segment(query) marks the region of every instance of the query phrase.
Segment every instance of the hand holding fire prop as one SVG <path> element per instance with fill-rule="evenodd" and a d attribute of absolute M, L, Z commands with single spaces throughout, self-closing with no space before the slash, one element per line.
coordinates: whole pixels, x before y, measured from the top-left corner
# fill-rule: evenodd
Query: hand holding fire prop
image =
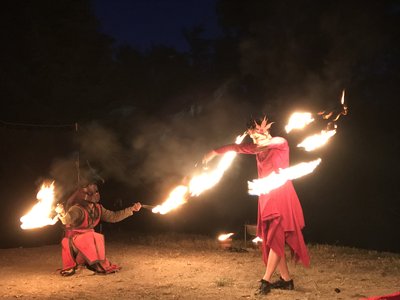
<path fill-rule="evenodd" d="M 204 156 L 202 160 L 203 167 L 204 166 L 206 167 L 204 168 L 208 168 L 206 166 L 210 160 L 211 161 L 216 155 L 217 157 L 217 153 L 213 150 L 212 150 L 205 155 Z"/>
<path fill-rule="evenodd" d="M 348 107 L 344 101 L 345 92 L 343 89 L 341 100 L 341 108 L 339 112 L 331 111 L 327 113 L 325 111 L 314 114 L 308 112 L 302 113 L 297 112 L 292 114 L 287 125 L 284 127 L 287 133 L 291 132 L 294 129 L 302 129 L 309 124 L 316 120 L 314 118 L 320 117 L 324 120 L 328 121 L 326 128 L 319 133 L 313 135 L 306 138 L 300 143 L 296 147 L 303 147 L 305 151 L 312 151 L 326 144 L 330 138 L 336 134 L 337 125 L 336 123 L 340 116 L 348 114 Z"/>
<path fill-rule="evenodd" d="M 348 107 L 344 100 L 345 95 L 345 91 L 343 89 L 340 104 L 340 111 L 332 110 L 328 112 L 324 111 L 315 114 L 308 112 L 302 112 L 304 113 L 297 112 L 293 113 L 289 119 L 288 123 L 285 127 L 286 132 L 289 133 L 295 129 L 302 129 L 309 124 L 315 121 L 315 118 L 321 117 L 324 120 L 331 120 L 328 124 L 328 126 L 332 126 L 330 123 L 335 122 L 343 115 L 348 115 Z"/>
<path fill-rule="evenodd" d="M 59 203 L 56 206 L 56 208 L 54 210 L 57 214 L 62 216 L 65 215 L 65 210 L 63 204 Z"/>
<path fill-rule="evenodd" d="M 165 214 L 187 202 L 190 197 L 197 196 L 201 194 L 205 190 L 209 189 L 218 183 L 222 177 L 224 173 L 232 163 L 236 155 L 234 152 L 227 152 L 222 157 L 217 167 L 209 172 L 208 167 L 203 168 L 203 173 L 192 177 L 189 183 L 177 186 L 171 192 L 168 198 L 160 205 L 158 205 L 152 209 L 153 213 Z M 249 182 L 250 194 L 269 193 L 271 190 L 283 185 L 286 181 L 300 177 L 310 173 L 316 168 L 322 159 L 318 159 L 307 163 L 302 163 L 296 166 L 282 170 L 278 173 L 274 173 L 269 177 Z M 348 111 L 347 105 L 344 104 L 344 90 L 342 96 L 342 110 L 328 125 L 327 130 L 321 132 L 321 134 L 304 141 L 297 146 L 303 147 L 308 151 L 313 150 L 327 142 L 329 138 L 333 136 L 336 132 L 336 122 L 341 115 L 346 115 Z M 303 128 L 315 120 L 311 113 L 295 113 L 293 118 L 286 127 L 287 132 L 296 129 Z M 204 156 L 202 162 L 204 166 L 217 155 L 213 150 Z M 247 130 L 245 133 L 237 137 L 236 142 L 239 145 L 247 134 Z M 267 120 L 259 126 L 267 128 Z M 267 187 L 259 190 L 262 185 Z M 312 146 L 309 146 L 309 141 L 312 141 Z"/>
<path fill-rule="evenodd" d="M 154 205 L 150 205 L 142 204 L 141 207 L 145 209 L 151 210 L 156 206 Z"/>
<path fill-rule="evenodd" d="M 306 126 L 314 121 L 316 116 L 320 116 L 324 120 L 328 120 L 333 117 L 332 121 L 329 121 L 325 130 L 323 130 L 318 134 L 306 137 L 302 142 L 297 145 L 298 147 L 302 147 L 307 151 L 312 151 L 326 144 L 331 137 L 336 134 L 336 130 L 337 126 L 336 122 L 341 115 L 347 115 L 348 111 L 348 107 L 344 102 L 344 97 L 345 93 L 343 90 L 341 100 L 341 111 L 337 113 L 333 111 L 328 113 L 323 112 L 318 114 L 314 117 L 312 113 L 307 112 L 303 113 L 293 113 L 285 127 L 287 133 L 291 132 L 294 129 L 302 129 Z M 321 160 L 319 157 L 318 159 L 308 162 L 303 162 L 297 165 L 284 169 L 280 169 L 279 172 L 273 172 L 266 177 L 259 179 L 255 179 L 248 182 L 248 190 L 249 194 L 254 195 L 268 194 L 271 191 L 285 184 L 289 180 L 297 179 L 313 172 L 316 167 L 320 164 Z"/>
<path fill-rule="evenodd" d="M 333 111 L 331 111 L 327 113 L 324 111 L 318 113 L 318 115 L 322 117 L 324 120 L 328 120 L 333 116 L 332 122 L 336 122 L 340 117 L 342 115 L 347 115 L 348 113 L 348 107 L 346 103 L 344 101 L 345 93 L 344 89 L 342 92 L 341 103 L 341 111 L 337 112 Z"/>
<path fill-rule="evenodd" d="M 131 210 L 134 212 L 138 212 L 143 206 L 140 202 L 138 202 L 134 203 L 131 207 Z"/>
<path fill-rule="evenodd" d="M 191 177 L 187 183 L 179 185 L 172 190 L 166 200 L 160 205 L 158 205 L 152 209 L 153 213 L 165 214 L 187 202 L 190 197 L 197 196 L 216 185 L 220 180 L 225 172 L 230 166 L 236 156 L 236 152 L 228 152 L 223 155 L 214 169 L 205 169 L 199 174 Z M 215 153 L 213 150 L 210 154 L 205 156 L 204 162 L 206 163 L 210 160 L 215 157 Z M 237 137 L 235 143 L 240 144 L 247 134 L 246 132 Z"/>

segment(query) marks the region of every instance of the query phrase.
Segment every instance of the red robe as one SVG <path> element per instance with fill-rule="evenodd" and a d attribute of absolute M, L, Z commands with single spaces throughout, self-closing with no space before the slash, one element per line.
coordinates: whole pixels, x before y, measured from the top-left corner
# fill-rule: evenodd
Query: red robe
<path fill-rule="evenodd" d="M 285 243 L 289 246 L 296 261 L 300 260 L 305 266 L 309 266 L 309 258 L 301 230 L 305 226 L 303 212 L 298 197 L 291 181 L 287 181 L 283 186 L 273 190 L 269 193 L 260 195 L 258 203 L 258 214 L 257 235 L 263 239 L 263 260 L 267 265 L 269 250 L 273 249 L 280 257 L 284 256 Z M 256 155 L 258 174 L 258 178 L 264 178 L 274 171 L 278 173 L 280 168 L 285 168 L 289 167 L 289 146 L 285 139 L 278 137 L 273 137 L 271 145 L 263 147 L 252 143 L 234 144 L 223 146 L 213 150 L 219 154 L 221 154 L 231 151 L 239 153 Z"/>
<path fill-rule="evenodd" d="M 100 204 L 95 204 L 93 212 L 90 215 L 86 208 L 80 206 L 84 214 L 84 221 L 77 227 L 73 228 L 66 226 L 65 235 L 61 242 L 62 246 L 62 254 L 63 270 L 67 270 L 82 264 L 86 265 L 92 270 L 99 273 L 112 273 L 117 271 L 121 268 L 114 264 L 111 264 L 105 256 L 105 249 L 104 236 L 94 231 L 94 227 L 100 222 L 102 208 Z"/>

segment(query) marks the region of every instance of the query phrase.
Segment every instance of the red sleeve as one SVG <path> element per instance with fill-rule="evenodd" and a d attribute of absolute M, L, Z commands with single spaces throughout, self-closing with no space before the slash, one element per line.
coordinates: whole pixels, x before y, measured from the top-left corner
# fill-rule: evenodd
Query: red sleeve
<path fill-rule="evenodd" d="M 263 147 L 255 145 L 257 144 L 252 143 L 234 144 L 230 144 L 214 149 L 215 152 L 219 154 L 223 154 L 229 151 L 232 151 L 243 154 L 256 154 L 264 151 L 268 149 L 270 149 L 285 150 L 287 147 L 287 143 L 285 139 L 280 137 L 273 137 L 270 144 Z"/>
<path fill-rule="evenodd" d="M 288 144 L 286 140 L 284 138 L 280 137 L 274 137 L 271 139 L 271 143 L 267 146 L 269 150 L 270 149 L 285 150 L 286 150 L 288 146 Z"/>
<path fill-rule="evenodd" d="M 257 147 L 258 146 L 252 143 L 245 143 L 243 144 L 231 144 L 227 145 L 214 149 L 215 152 L 219 154 L 223 154 L 227 152 L 232 151 L 239 153 L 246 154 L 257 154 L 257 153 L 262 151 L 261 148 Z"/>

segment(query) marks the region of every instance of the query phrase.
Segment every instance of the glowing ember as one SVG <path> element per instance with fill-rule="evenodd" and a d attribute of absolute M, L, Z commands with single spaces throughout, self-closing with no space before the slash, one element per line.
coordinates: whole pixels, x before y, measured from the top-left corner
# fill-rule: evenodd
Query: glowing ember
<path fill-rule="evenodd" d="M 345 90 L 342 91 L 341 104 L 345 107 L 346 107 L 344 103 L 345 94 Z"/>
<path fill-rule="evenodd" d="M 336 134 L 336 129 L 332 129 L 334 130 L 322 130 L 320 134 L 316 134 L 308 137 L 301 142 L 301 143 L 296 146 L 301 147 L 302 147 L 307 151 L 312 151 L 326 144 L 331 137 Z"/>
<path fill-rule="evenodd" d="M 252 241 L 255 245 L 256 244 L 261 243 L 263 240 L 259 237 L 254 238 Z"/>
<path fill-rule="evenodd" d="M 178 186 L 172 191 L 167 199 L 164 203 L 153 208 L 152 211 L 154 213 L 167 214 L 170 210 L 174 209 L 183 204 L 186 203 L 188 196 L 188 188 L 185 186 L 181 185 L 179 186 Z"/>
<path fill-rule="evenodd" d="M 291 167 L 284 169 L 280 169 L 279 173 L 273 172 L 266 177 L 260 179 L 256 179 L 248 182 L 249 194 L 253 195 L 257 195 L 266 194 L 275 189 L 285 184 L 288 180 L 292 180 L 304 176 L 313 172 L 316 167 L 320 164 L 321 160 L 322 159 L 318 159 L 307 163 L 303 162 Z"/>
<path fill-rule="evenodd" d="M 311 113 L 305 112 L 307 113 L 299 113 L 297 112 L 292 114 L 287 125 L 285 127 L 286 132 L 289 133 L 291 130 L 296 129 L 302 129 L 307 125 L 314 121 L 314 118 L 313 118 Z"/>
<path fill-rule="evenodd" d="M 168 199 L 162 204 L 155 207 L 151 212 L 156 213 L 165 214 L 174 209 L 187 202 L 187 201 L 190 196 L 197 196 L 206 190 L 211 188 L 217 184 L 220 180 L 225 172 L 229 167 L 233 161 L 236 156 L 236 152 L 226 152 L 221 158 L 215 170 L 203 173 L 192 178 L 187 186 L 182 185 L 175 188 L 171 193 Z M 245 133 L 237 137 L 235 143 L 240 144 L 243 140 L 247 133 Z"/>
<path fill-rule="evenodd" d="M 30 229 L 43 227 L 47 225 L 54 225 L 58 220 L 58 215 L 53 218 L 51 216 L 52 212 L 52 208 L 54 204 L 54 181 L 50 185 L 42 184 L 41 188 L 37 194 L 38 203 L 33 206 L 33 207 L 27 214 L 20 218 L 21 223 L 22 221 L 21 228 L 24 229 Z"/>
<path fill-rule="evenodd" d="M 218 240 L 220 241 L 224 241 L 231 237 L 231 236 L 235 234 L 233 233 L 230 233 L 226 234 L 222 234 L 218 236 Z"/>

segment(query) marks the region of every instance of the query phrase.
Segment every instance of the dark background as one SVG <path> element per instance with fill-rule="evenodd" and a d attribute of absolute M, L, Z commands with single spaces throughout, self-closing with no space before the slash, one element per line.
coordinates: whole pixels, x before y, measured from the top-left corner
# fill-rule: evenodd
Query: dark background
<path fill-rule="evenodd" d="M 291 145 L 291 163 L 322 157 L 322 163 L 314 173 L 294 182 L 303 207 L 306 223 L 304 233 L 306 242 L 336 244 L 371 249 L 400 252 L 400 199 L 397 184 L 399 142 L 398 133 L 400 5 L 399 1 L 243 1 L 239 0 L 193 1 L 115 1 L 79 1 L 57 0 L 15 1 L 5 0 L 0 11 L 0 99 L 0 137 L 1 247 L 35 246 L 59 242 L 62 232 L 60 224 L 27 231 L 21 230 L 19 218 L 35 204 L 36 192 L 44 179 L 55 179 L 58 201 L 63 201 L 76 187 L 79 178 L 86 178 L 92 169 L 106 181 L 100 185 L 103 206 L 110 209 L 121 209 L 137 201 L 147 204 L 159 204 L 182 179 L 198 170 L 195 165 L 209 149 L 233 141 L 244 129 L 249 117 L 266 113 L 273 122 L 272 134 L 286 137 Z M 247 181 L 257 177 L 254 156 L 238 156 L 219 185 L 167 215 L 154 214 L 144 209 L 134 216 L 116 224 L 104 224 L 102 230 L 109 235 L 119 232 L 141 232 L 148 234 L 172 231 L 213 235 L 219 232 L 236 232 L 240 239 L 244 223 L 256 223 L 257 198 L 247 195 Z M 319 111 L 337 109 L 343 88 L 350 111 L 348 115 L 339 119 L 337 132 L 328 145 L 312 153 L 305 153 L 295 146 L 306 135 L 322 129 L 325 124 L 317 123 L 300 132 L 286 135 L 283 129 L 291 113 L 297 110 Z"/>

